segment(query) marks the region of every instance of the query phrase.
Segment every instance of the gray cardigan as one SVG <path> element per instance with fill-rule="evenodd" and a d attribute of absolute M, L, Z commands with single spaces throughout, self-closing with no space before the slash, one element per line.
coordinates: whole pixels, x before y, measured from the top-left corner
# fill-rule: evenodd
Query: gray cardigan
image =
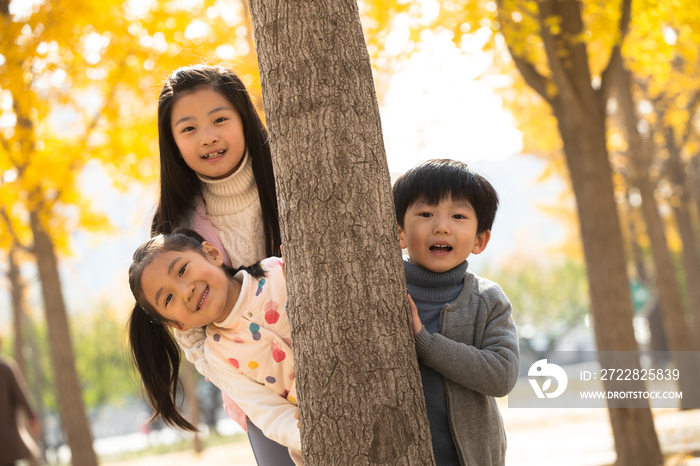
<path fill-rule="evenodd" d="M 506 439 L 503 422 L 494 397 L 502 397 L 508 394 L 516 383 L 519 370 L 519 354 L 517 332 L 511 314 L 511 306 L 506 296 L 498 285 L 467 271 L 464 276 L 463 289 L 454 301 L 444 306 L 441 313 L 440 334 L 431 334 L 423 327 L 415 339 L 417 354 L 423 364 L 434 369 L 443 375 L 451 433 L 462 465 L 475 466 L 505 465 Z"/>

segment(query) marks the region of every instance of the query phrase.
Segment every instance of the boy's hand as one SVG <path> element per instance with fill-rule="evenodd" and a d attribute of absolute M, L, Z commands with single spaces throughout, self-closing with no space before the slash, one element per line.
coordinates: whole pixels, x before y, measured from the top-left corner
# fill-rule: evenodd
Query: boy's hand
<path fill-rule="evenodd" d="M 417 308 L 410 295 L 408 295 L 410 309 L 411 311 L 412 324 L 413 334 L 415 336 L 419 333 L 423 326 L 422 322 L 420 320 L 418 313 Z"/>

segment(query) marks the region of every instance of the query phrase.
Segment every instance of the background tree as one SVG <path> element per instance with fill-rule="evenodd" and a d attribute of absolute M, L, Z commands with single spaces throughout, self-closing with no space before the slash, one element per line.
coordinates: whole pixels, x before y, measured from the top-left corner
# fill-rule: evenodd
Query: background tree
<path fill-rule="evenodd" d="M 369 58 L 362 33 L 357 4 L 354 0 L 296 2 L 253 0 L 251 7 L 277 185 L 287 274 L 300 407 L 302 443 L 305 464 L 434 464 L 426 414 L 409 320 L 406 291 L 387 166 Z"/>

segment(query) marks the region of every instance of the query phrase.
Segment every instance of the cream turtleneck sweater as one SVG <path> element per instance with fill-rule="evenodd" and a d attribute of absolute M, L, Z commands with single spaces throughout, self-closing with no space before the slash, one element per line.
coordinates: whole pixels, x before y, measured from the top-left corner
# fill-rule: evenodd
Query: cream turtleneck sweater
<path fill-rule="evenodd" d="M 246 151 L 242 165 L 233 173 L 226 178 L 215 180 L 198 175 L 202 185 L 202 194 L 206 207 L 206 214 L 217 233 L 234 267 L 249 266 L 265 258 L 265 237 L 259 195 L 252 168 L 252 160 Z"/>

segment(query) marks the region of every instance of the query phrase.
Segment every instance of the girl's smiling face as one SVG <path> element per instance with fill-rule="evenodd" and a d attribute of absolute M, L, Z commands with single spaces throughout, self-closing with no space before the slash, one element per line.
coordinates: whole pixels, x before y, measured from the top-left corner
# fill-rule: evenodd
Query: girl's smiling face
<path fill-rule="evenodd" d="M 188 93 L 181 97 L 173 104 L 171 116 L 171 129 L 178 148 L 186 164 L 198 174 L 215 179 L 223 178 L 231 174 L 239 167 L 244 155 L 246 146 L 241 117 L 230 102 L 222 95 L 209 86 Z"/>
<path fill-rule="evenodd" d="M 213 322 L 221 322 L 229 315 L 235 304 L 240 290 L 240 282 L 229 278 L 221 267 L 223 260 L 221 253 L 211 244 L 203 242 L 204 255 L 192 250 L 180 251 L 169 251 L 158 253 L 151 262 L 145 266 L 141 279 L 143 295 L 155 311 L 166 320 L 167 324 L 182 331 L 207 325 Z"/>

